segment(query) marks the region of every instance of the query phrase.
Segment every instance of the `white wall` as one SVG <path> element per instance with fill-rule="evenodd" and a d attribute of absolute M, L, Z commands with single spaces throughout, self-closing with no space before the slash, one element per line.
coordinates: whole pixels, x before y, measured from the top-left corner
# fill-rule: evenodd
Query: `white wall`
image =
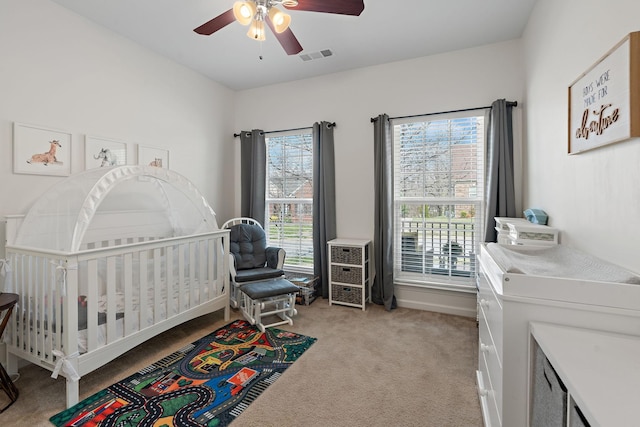
<path fill-rule="evenodd" d="M 371 237 L 373 228 L 373 131 L 370 118 L 382 113 L 400 116 L 488 105 L 497 98 L 515 99 L 516 141 L 524 140 L 524 207 L 539 207 L 549 212 L 551 225 L 561 229 L 563 242 L 640 272 L 631 244 L 640 238 L 634 216 L 640 209 L 640 144 L 634 139 L 573 156 L 567 156 L 567 86 L 630 31 L 638 30 L 639 2 L 612 0 L 605 4 L 591 0 L 538 0 L 523 39 L 249 90 L 236 93 L 196 73 L 136 45 L 47 0 L 2 0 L 0 7 L 0 95 L 0 147 L 6 155 L 0 157 L 0 215 L 25 211 L 39 194 L 62 178 L 12 174 L 12 125 L 14 121 L 66 130 L 73 133 L 72 172 L 84 170 L 84 135 L 101 136 L 130 142 L 129 157 L 135 162 L 136 144 L 171 148 L 171 168 L 189 177 L 199 187 L 223 221 L 239 213 L 239 144 L 230 137 L 236 131 L 257 128 L 272 130 L 309 126 L 319 120 L 335 121 L 338 235 L 349 237 Z M 421 299 L 419 289 L 398 289 L 403 304 L 445 311 L 457 310 L 445 294 L 432 292 Z M 463 310 L 472 310 L 470 303 L 465 302 Z"/>
<path fill-rule="evenodd" d="M 550 215 L 550 225 L 560 228 L 562 242 L 640 273 L 636 244 L 640 239 L 640 227 L 637 217 L 640 207 L 640 140 L 633 139 L 571 156 L 567 155 L 568 98 L 567 87 L 630 32 L 639 30 L 640 2 L 627 0 L 609 0 L 605 2 L 594 0 L 539 0 L 531 17 L 524 35 L 526 82 L 526 106 L 525 205 L 543 208 Z"/>
<path fill-rule="evenodd" d="M 99 136 L 129 142 L 128 156 L 131 164 L 136 161 L 136 144 L 170 148 L 170 167 L 193 181 L 210 203 L 218 215 L 219 221 L 233 216 L 234 193 L 228 182 L 233 173 L 233 164 L 227 160 L 233 157 L 233 118 L 234 92 L 184 67 L 178 65 L 98 26 L 48 0 L 1 0 L 0 5 L 0 147 L 0 215 L 25 212 L 38 195 L 59 181 L 60 177 L 13 174 L 12 144 L 13 121 L 63 130 L 72 133 L 72 172 L 84 171 L 84 135 Z"/>
<path fill-rule="evenodd" d="M 520 100 L 524 93 L 519 41 L 512 41 L 483 47 L 360 69 L 239 92 L 236 99 L 236 131 L 260 128 L 266 131 L 311 126 L 314 122 L 324 120 L 337 122 L 335 130 L 338 234 L 347 237 L 368 237 L 372 236 L 374 215 L 373 166 L 373 127 L 369 119 L 385 112 L 392 117 L 490 105 L 496 99 Z"/>
<path fill-rule="evenodd" d="M 236 99 L 236 131 L 258 128 L 266 131 L 311 126 L 314 122 L 324 120 L 336 122 L 335 137 L 337 217 L 337 232 L 340 237 L 372 238 L 373 233 L 374 213 L 373 154 L 373 127 L 370 119 L 384 112 L 393 117 L 491 105 L 494 100 L 502 98 L 519 102 L 525 93 L 519 40 L 487 46 L 323 76 L 239 92 Z M 441 292 L 399 288 L 397 294 L 401 305 L 475 316 L 475 296 L 456 295 L 464 300 L 456 302 L 446 298 Z M 236 144 L 236 160 L 238 165 L 239 149 Z M 516 122 L 521 111 L 516 109 Z"/>

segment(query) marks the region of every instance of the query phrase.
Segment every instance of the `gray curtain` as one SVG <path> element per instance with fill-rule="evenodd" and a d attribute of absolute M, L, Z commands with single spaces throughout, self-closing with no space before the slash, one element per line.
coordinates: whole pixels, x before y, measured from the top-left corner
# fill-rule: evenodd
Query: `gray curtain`
<path fill-rule="evenodd" d="M 336 236 L 335 174 L 334 143 L 333 129 L 334 124 L 325 121 L 313 124 L 313 238 L 314 260 L 314 275 L 319 277 L 322 284 L 322 298 L 328 298 L 329 294 L 328 272 L 329 258 L 327 252 L 327 242 L 337 237 Z"/>
<path fill-rule="evenodd" d="M 376 272 L 372 292 L 372 301 L 377 304 L 384 305 L 387 311 L 397 307 L 396 299 L 394 294 L 393 267 L 393 156 L 391 126 L 388 114 L 383 114 L 374 119 L 374 179 L 375 183 L 374 256 Z"/>
<path fill-rule="evenodd" d="M 264 132 L 258 129 L 255 129 L 250 132 L 244 131 L 240 132 L 241 146 L 241 215 L 244 217 L 250 217 L 254 219 L 264 226 L 265 214 L 266 167 L 266 148 Z"/>
<path fill-rule="evenodd" d="M 503 99 L 499 99 L 492 104 L 487 127 L 487 180 L 485 225 L 485 242 L 495 242 L 497 238 L 494 217 L 516 217 L 513 160 L 513 143 L 512 104 Z"/>

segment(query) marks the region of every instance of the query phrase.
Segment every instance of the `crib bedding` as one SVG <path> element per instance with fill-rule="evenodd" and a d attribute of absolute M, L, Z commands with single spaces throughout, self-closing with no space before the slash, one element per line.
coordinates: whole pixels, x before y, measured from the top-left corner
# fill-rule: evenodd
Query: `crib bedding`
<path fill-rule="evenodd" d="M 106 296 L 101 297 L 102 303 L 99 303 L 100 311 L 98 313 L 98 318 L 97 339 L 98 347 L 103 346 L 109 342 L 125 336 L 124 325 L 125 319 L 123 294 L 119 294 L 116 315 L 116 332 L 115 336 L 107 340 L 107 314 L 104 310 L 106 306 L 105 302 Z M 152 299 L 146 310 L 145 322 L 141 326 L 139 320 L 140 318 L 139 305 L 135 303 L 135 309 L 131 314 L 128 327 L 135 331 L 150 325 L 159 320 L 163 320 L 167 319 L 167 312 L 166 308 L 169 301 L 163 297 L 158 314 L 154 312 L 154 303 Z M 88 351 L 87 328 L 87 312 L 86 305 L 81 309 L 79 303 L 78 320 L 78 350 L 79 354 L 83 354 Z M 177 289 L 173 296 L 173 309 L 171 315 L 178 314 L 179 294 Z M 188 304 L 184 304 L 182 308 L 183 310 L 188 308 Z M 196 293 L 196 298 L 200 297 L 199 293 Z M 206 288 L 204 296 L 206 298 Z"/>
<path fill-rule="evenodd" d="M 145 301 L 153 319 L 156 294 L 160 297 L 162 311 L 159 315 L 161 319 L 166 318 L 167 290 L 172 289 L 173 313 L 177 312 L 180 296 L 180 289 L 191 299 L 190 292 L 194 292 L 193 297 L 198 302 L 202 296 L 205 301 L 209 295 L 208 282 L 205 276 L 203 292 L 200 296 L 200 289 L 198 275 L 192 280 L 194 287 L 190 288 L 190 266 L 178 249 L 173 252 L 171 267 L 170 269 L 165 255 L 142 257 L 138 254 L 130 254 L 129 268 L 130 292 L 128 296 L 132 314 L 139 316 L 141 277 L 147 277 L 143 286 L 147 288 Z M 117 319 L 123 318 L 125 312 L 127 295 L 123 290 L 125 286 L 125 262 L 123 256 L 112 256 L 113 270 L 109 272 L 107 257 L 97 257 L 94 261 L 97 267 L 93 278 L 89 272 L 88 261 L 78 263 L 79 290 L 78 303 L 78 332 L 88 328 L 89 289 L 95 289 L 99 294 L 97 301 L 97 325 L 106 324 L 109 301 L 107 290 L 109 281 L 114 281 L 114 305 Z M 30 324 L 40 325 L 39 318 L 44 318 L 45 330 L 49 321 L 45 308 L 43 317 L 38 315 L 40 304 L 32 300 Z M 52 331 L 57 330 L 56 308 L 54 304 L 52 312 Z M 166 278 L 168 270 L 171 270 L 172 286 L 168 284 Z M 42 306 L 46 307 L 49 295 L 45 294 Z M 195 262 L 194 274 L 199 272 L 199 263 Z M 52 276 L 51 283 L 59 282 L 59 278 Z M 189 308 L 186 301 L 181 309 Z M 163 248 L 162 253 L 168 252 L 169 248 Z M 156 279 L 156 269 L 160 273 Z M 179 277 L 183 278 L 181 287 L 180 282 Z M 67 286 L 57 283 L 58 287 Z M 141 264 L 140 257 L 145 259 Z M 206 247 L 205 254 L 209 251 Z"/>
<path fill-rule="evenodd" d="M 155 289 L 148 289 L 147 296 L 147 308 L 144 322 L 140 325 L 140 297 L 134 292 L 131 302 L 131 311 L 129 315 L 128 328 L 134 331 L 141 329 L 163 320 L 167 320 L 167 307 L 170 303 L 170 317 L 179 313 L 180 297 L 180 289 L 177 283 L 173 288 L 171 300 L 167 298 L 165 285 L 160 295 L 159 311 L 155 312 Z M 125 305 L 125 293 L 119 291 L 115 293 L 116 321 L 116 335 L 107 340 L 107 316 L 108 298 L 106 294 L 100 295 L 97 304 L 97 347 L 103 346 L 109 342 L 125 336 L 124 329 Z M 87 338 L 88 330 L 88 303 L 86 295 L 80 295 L 78 299 L 77 307 L 78 319 L 78 353 L 83 354 L 88 351 Z M 190 308 L 191 296 L 196 301 L 208 301 L 211 293 L 208 287 L 204 287 L 201 294 L 198 281 L 194 281 L 193 289 L 187 285 L 184 289 L 185 295 L 189 298 L 183 298 L 182 311 Z M 54 313 L 53 322 L 50 329 L 45 315 L 44 331 L 57 331 L 57 322 Z M 33 330 L 33 320 L 30 323 L 32 332 L 39 336 L 40 321 L 35 320 L 36 330 Z M 30 316 L 31 319 L 38 319 L 37 316 Z"/>
<path fill-rule="evenodd" d="M 158 314 L 159 318 L 165 318 L 167 304 L 171 303 L 173 313 L 177 313 L 178 309 L 180 292 L 178 288 L 174 288 L 173 294 L 171 300 L 167 299 L 166 292 L 162 294 L 160 304 L 161 310 Z M 86 296 L 80 296 L 78 303 L 78 330 L 87 329 L 87 303 Z M 107 314 L 107 295 L 101 295 L 98 301 L 98 325 L 106 324 Z M 122 292 L 117 292 L 115 297 L 116 299 L 116 319 L 121 319 L 125 314 L 125 294 Z M 155 305 L 155 294 L 153 290 L 149 290 L 148 295 L 148 299 L 147 312 L 149 312 L 149 316 L 153 316 L 153 312 Z M 206 301 L 210 292 L 204 287 L 202 296 L 197 286 L 193 290 L 195 299 L 200 300 L 201 295 Z M 132 313 L 137 316 L 140 309 L 138 296 L 132 297 Z M 189 304 L 184 302 L 182 309 L 189 309 Z M 188 287 L 185 292 L 192 292 Z"/>

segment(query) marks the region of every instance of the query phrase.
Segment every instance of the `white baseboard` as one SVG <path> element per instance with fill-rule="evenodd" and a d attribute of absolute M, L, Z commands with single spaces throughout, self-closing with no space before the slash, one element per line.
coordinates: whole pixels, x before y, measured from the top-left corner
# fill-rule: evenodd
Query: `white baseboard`
<path fill-rule="evenodd" d="M 476 309 L 470 309 L 452 306 L 438 304 L 434 304 L 426 302 L 420 302 L 397 299 L 398 306 L 408 308 L 454 315 L 472 318 L 476 318 L 477 314 Z"/>
<path fill-rule="evenodd" d="M 466 293 L 454 291 L 449 291 L 411 286 L 396 285 L 395 292 L 398 306 L 408 308 L 442 313 L 473 318 L 477 318 L 477 302 L 475 293 Z"/>

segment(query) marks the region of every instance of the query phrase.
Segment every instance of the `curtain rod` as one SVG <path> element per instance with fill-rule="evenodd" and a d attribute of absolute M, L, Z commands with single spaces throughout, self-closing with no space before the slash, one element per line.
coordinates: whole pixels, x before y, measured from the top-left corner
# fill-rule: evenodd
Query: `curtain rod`
<path fill-rule="evenodd" d="M 453 113 L 471 111 L 491 108 L 491 106 L 485 106 L 483 107 L 479 107 L 455 110 L 440 112 L 429 113 L 413 115 L 406 116 L 390 117 L 389 120 L 396 119 L 401 119 L 419 117 L 436 115 Z M 507 101 L 507 106 L 513 107 L 517 107 L 517 101 Z M 379 118 L 375 117 L 371 119 L 371 123 L 375 122 Z"/>
<path fill-rule="evenodd" d="M 301 130 L 310 129 L 314 128 L 311 125 L 310 127 L 306 127 L 287 129 L 281 130 L 267 131 L 263 131 L 263 134 L 267 134 L 285 132 Z M 242 134 L 238 133 L 233 133 L 234 139 L 238 137 Z M 334 121 L 333 123 L 329 123 L 329 127 L 335 127 L 336 123 Z"/>

